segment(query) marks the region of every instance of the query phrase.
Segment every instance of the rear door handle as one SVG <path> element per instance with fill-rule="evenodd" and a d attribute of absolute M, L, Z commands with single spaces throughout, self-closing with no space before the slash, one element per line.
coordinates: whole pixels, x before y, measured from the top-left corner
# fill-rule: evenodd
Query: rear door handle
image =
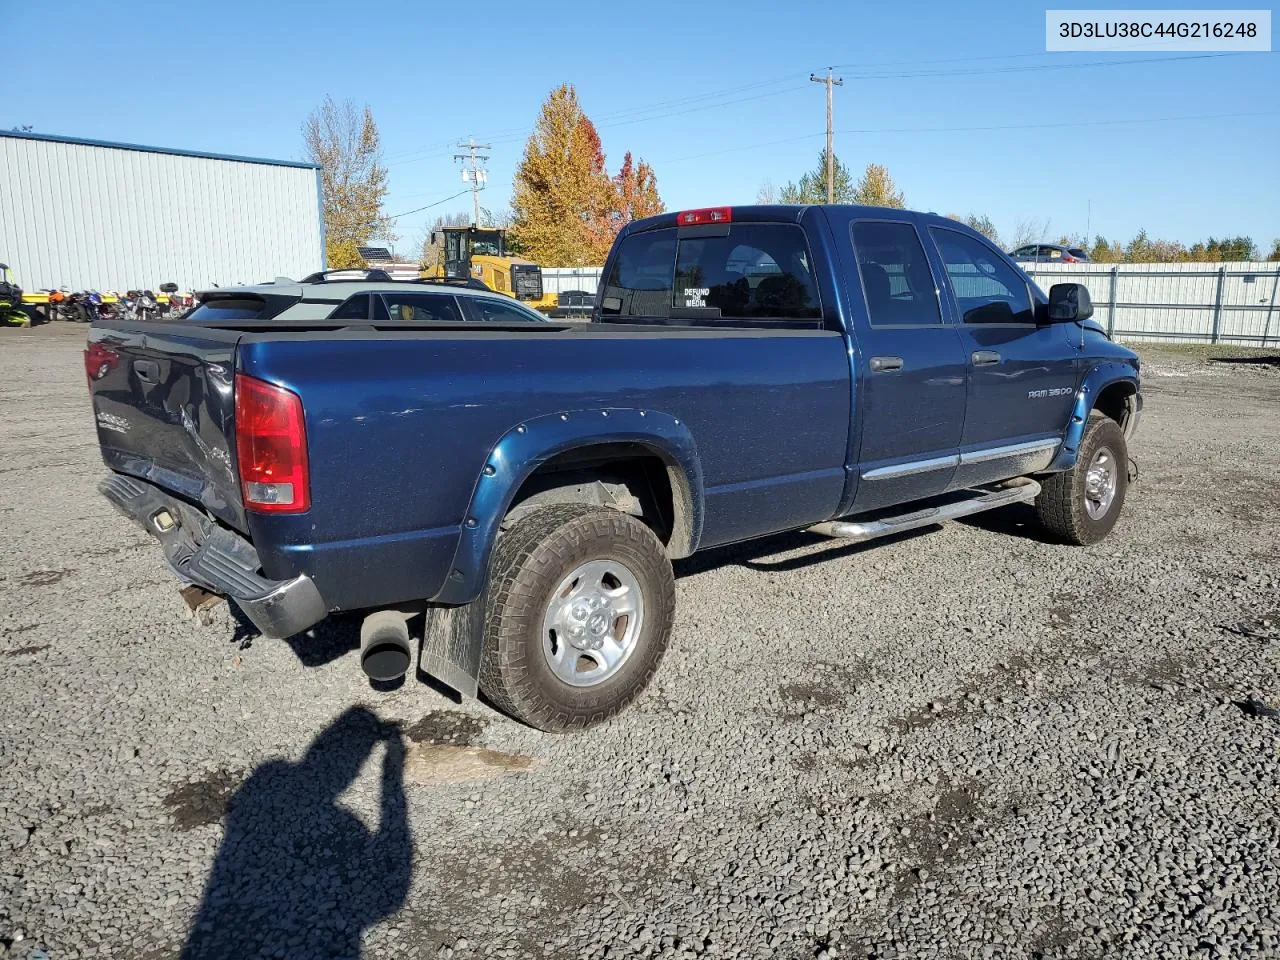
<path fill-rule="evenodd" d="M 880 357 L 871 357 L 869 363 L 871 372 L 885 372 L 902 370 L 904 365 L 902 357 L 890 356 L 884 356 Z"/>
<path fill-rule="evenodd" d="M 985 365 L 997 364 L 1001 362 L 1001 355 L 994 351 L 988 351 L 983 350 L 973 352 L 971 356 L 972 363 L 976 366 Z"/>

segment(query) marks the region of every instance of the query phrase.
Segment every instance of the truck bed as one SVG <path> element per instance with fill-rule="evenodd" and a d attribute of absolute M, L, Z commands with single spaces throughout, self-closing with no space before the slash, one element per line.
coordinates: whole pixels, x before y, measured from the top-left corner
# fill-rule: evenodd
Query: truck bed
<path fill-rule="evenodd" d="M 820 329 L 533 323 L 511 326 L 237 322 L 211 325 L 114 322 L 94 326 L 90 347 L 117 355 L 109 371 L 91 384 L 105 460 L 118 473 L 143 478 L 206 509 L 256 544 L 266 576 L 278 580 L 309 574 L 333 607 L 367 607 L 412 597 L 436 598 L 446 583 L 473 492 L 492 450 L 519 425 L 582 412 L 643 411 L 669 418 L 688 432 L 700 466 L 703 507 L 697 547 L 714 546 L 833 517 L 844 491 L 852 395 L 848 360 L 840 333 Z M 239 371 L 286 388 L 304 398 L 312 508 L 304 514 L 262 514 L 243 510 L 236 479 L 232 376 Z"/>

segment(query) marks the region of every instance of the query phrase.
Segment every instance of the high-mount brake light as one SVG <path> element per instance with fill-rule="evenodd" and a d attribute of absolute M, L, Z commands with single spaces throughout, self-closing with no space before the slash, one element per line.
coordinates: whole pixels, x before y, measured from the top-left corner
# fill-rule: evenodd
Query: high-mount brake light
<path fill-rule="evenodd" d="M 309 469 L 303 408 L 300 397 L 289 390 L 238 372 L 235 378 L 235 418 L 237 455 L 243 499 L 246 507 L 258 512 L 283 513 L 303 512 L 309 509 Z"/>
<path fill-rule="evenodd" d="M 677 224 L 683 226 L 718 223 L 732 223 L 732 207 L 712 207 L 685 211 L 677 214 Z"/>

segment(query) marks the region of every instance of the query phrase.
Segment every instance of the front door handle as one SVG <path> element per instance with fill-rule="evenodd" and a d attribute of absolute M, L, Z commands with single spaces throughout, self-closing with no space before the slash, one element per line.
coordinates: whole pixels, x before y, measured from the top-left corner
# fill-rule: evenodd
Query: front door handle
<path fill-rule="evenodd" d="M 974 366 L 997 364 L 1001 362 L 1001 356 L 998 352 L 992 351 L 980 350 L 972 353 L 971 359 Z"/>
<path fill-rule="evenodd" d="M 904 365 L 902 357 L 890 356 L 870 357 L 869 365 L 872 372 L 885 372 L 902 370 Z"/>

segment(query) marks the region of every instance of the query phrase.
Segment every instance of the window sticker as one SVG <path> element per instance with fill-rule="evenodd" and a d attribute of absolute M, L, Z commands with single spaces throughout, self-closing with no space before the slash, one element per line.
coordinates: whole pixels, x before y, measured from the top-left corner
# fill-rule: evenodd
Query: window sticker
<path fill-rule="evenodd" d="M 684 307 L 689 308 L 707 308 L 706 299 L 710 292 L 710 289 L 706 287 L 687 287 L 683 289 L 684 303 Z"/>

